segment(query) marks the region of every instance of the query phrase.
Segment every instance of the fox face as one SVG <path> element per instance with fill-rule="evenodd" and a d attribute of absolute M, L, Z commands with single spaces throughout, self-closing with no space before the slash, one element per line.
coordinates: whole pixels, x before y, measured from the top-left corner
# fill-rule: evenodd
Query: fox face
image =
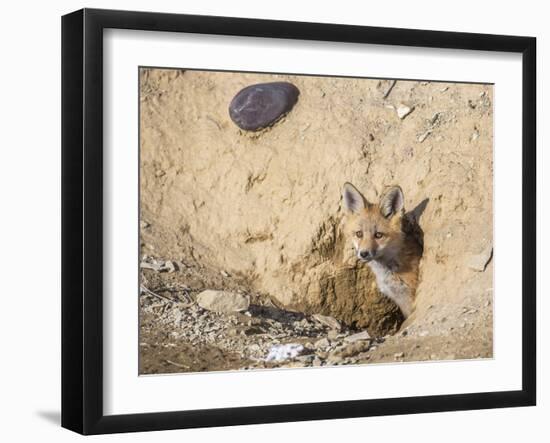
<path fill-rule="evenodd" d="M 347 213 L 345 228 L 349 237 L 352 241 L 358 259 L 366 262 L 375 261 L 382 261 L 389 263 L 398 256 L 403 245 L 404 237 L 401 227 L 403 213 L 404 199 L 400 186 L 394 186 L 388 189 L 382 196 L 378 204 L 369 203 L 359 191 L 351 183 L 345 183 L 343 190 L 343 202 Z"/>

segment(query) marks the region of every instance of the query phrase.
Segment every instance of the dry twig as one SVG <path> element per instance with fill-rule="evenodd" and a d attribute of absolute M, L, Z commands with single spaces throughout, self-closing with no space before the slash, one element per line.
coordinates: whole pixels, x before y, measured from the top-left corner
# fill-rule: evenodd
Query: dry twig
<path fill-rule="evenodd" d="M 185 369 L 189 369 L 189 366 L 184 365 L 174 362 L 170 360 L 164 360 L 168 363 L 177 367 Z"/>
<path fill-rule="evenodd" d="M 142 285 L 140 285 L 140 290 L 148 294 L 169 302 L 175 302 L 171 298 L 158 294 L 150 290 L 144 286 Z"/>
<path fill-rule="evenodd" d="M 396 83 L 396 80 L 392 80 L 389 85 L 384 94 L 383 93 L 383 98 L 386 99 L 389 95 L 394 87 Z"/>

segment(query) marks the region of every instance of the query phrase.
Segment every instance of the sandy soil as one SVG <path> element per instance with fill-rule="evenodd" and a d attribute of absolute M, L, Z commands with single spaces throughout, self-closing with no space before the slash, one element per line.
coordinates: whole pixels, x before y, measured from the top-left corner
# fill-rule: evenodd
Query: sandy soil
<path fill-rule="evenodd" d="M 141 292 L 140 372 L 144 373 L 180 372 L 290 366 L 294 367 L 431 360 L 486 358 L 492 357 L 493 294 L 492 289 L 493 259 L 489 259 L 486 269 L 472 269 L 479 254 L 492 248 L 492 87 L 488 85 L 398 81 L 386 97 L 391 81 L 251 74 L 211 73 L 177 70 L 143 70 L 141 80 L 141 243 L 143 260 L 171 261 L 176 266 L 165 273 L 143 268 L 142 285 L 152 292 Z M 403 188 L 408 211 L 426 202 L 420 221 L 424 234 L 424 255 L 422 260 L 416 310 L 404 323 L 395 306 L 379 293 L 369 269 L 352 258 L 350 246 L 340 231 L 342 215 L 339 192 L 344 181 L 351 181 L 374 202 L 386 185 L 399 184 Z M 251 135 L 238 129 L 228 117 L 227 107 L 235 92 L 250 83 L 277 80 L 291 81 L 302 91 L 295 109 L 271 128 Z M 248 296 L 253 304 L 247 313 L 219 314 L 206 311 L 196 305 L 196 296 L 204 289 L 228 289 Z M 273 364 L 262 359 L 274 343 L 299 343 L 305 347 L 300 357 Z M 342 324 L 338 331 L 321 325 L 311 317 L 317 313 L 332 316 Z M 345 338 L 366 329 L 371 338 L 350 344 Z M 396 109 L 407 105 L 413 112 L 401 119 Z"/>

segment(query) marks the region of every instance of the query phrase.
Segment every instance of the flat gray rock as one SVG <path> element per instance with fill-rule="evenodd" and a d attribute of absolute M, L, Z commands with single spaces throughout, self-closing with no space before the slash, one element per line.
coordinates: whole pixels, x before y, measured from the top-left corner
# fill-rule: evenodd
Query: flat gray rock
<path fill-rule="evenodd" d="M 273 82 L 251 85 L 243 89 L 234 97 L 229 106 L 229 113 L 232 120 L 239 128 L 249 131 L 257 131 L 273 124 L 281 117 L 291 110 L 297 101 L 300 92 L 297 87 L 290 83 L 286 82 Z"/>
<path fill-rule="evenodd" d="M 341 327 L 340 323 L 334 318 L 330 316 L 327 316 L 319 314 L 315 314 L 312 318 L 316 321 L 332 329 L 339 331 Z"/>
<path fill-rule="evenodd" d="M 197 297 L 197 302 L 200 307 L 209 311 L 228 313 L 233 312 L 242 312 L 248 310 L 249 306 L 249 301 L 247 297 L 237 293 L 227 291 L 205 290 L 200 293 Z"/>
<path fill-rule="evenodd" d="M 489 244 L 481 253 L 471 256 L 468 263 L 468 267 L 473 270 L 477 272 L 483 272 L 486 268 L 492 257 L 493 253 L 493 249 L 492 244 Z"/>
<path fill-rule="evenodd" d="M 349 343 L 353 343 L 359 341 L 366 340 L 370 340 L 371 338 L 367 331 L 362 331 L 362 332 L 351 335 L 345 338 L 344 340 Z"/>

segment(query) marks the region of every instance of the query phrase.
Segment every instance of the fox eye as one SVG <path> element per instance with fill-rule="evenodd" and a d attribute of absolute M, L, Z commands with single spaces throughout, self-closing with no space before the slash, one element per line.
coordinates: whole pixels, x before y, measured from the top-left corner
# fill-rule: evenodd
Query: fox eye
<path fill-rule="evenodd" d="M 380 239 L 385 236 L 384 235 L 384 234 L 380 232 L 375 232 L 374 236 L 376 239 Z"/>
<path fill-rule="evenodd" d="M 361 231 L 356 231 L 355 233 L 356 237 L 361 238 L 363 237 L 363 232 Z"/>

